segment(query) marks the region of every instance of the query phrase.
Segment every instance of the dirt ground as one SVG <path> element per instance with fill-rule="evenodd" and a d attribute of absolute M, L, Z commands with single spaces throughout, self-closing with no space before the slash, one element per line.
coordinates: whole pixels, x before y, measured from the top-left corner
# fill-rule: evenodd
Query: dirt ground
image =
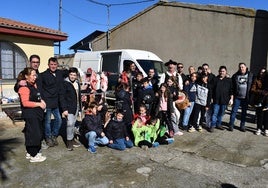
<path fill-rule="evenodd" d="M 42 151 L 43 155 L 47 156 L 47 160 L 41 163 L 35 164 L 30 163 L 25 157 L 24 137 L 21 131 L 24 126 L 24 122 L 17 122 L 13 123 L 9 118 L 1 118 L 1 139 L 8 138 L 19 138 L 21 142 L 14 146 L 13 153 L 9 153 L 8 164 L 1 165 L 5 170 L 8 180 L 0 182 L 0 187 L 9 187 L 13 188 L 24 187 L 91 187 L 95 188 L 116 187 L 178 187 L 253 187 L 268 188 L 268 137 L 254 135 L 256 125 L 254 123 L 254 111 L 248 114 L 247 132 L 240 132 L 237 128 L 233 132 L 217 130 L 213 133 L 209 133 L 205 129 L 202 133 L 198 132 L 191 133 L 185 132 L 183 136 L 175 136 L 175 143 L 165 146 L 161 146 L 146 150 L 136 147 L 122 151 L 118 151 L 105 147 L 99 147 L 96 154 L 91 154 L 82 146 L 71 151 L 67 151 L 63 140 L 59 137 L 60 145 Z M 230 114 L 226 113 L 223 122 L 227 122 Z"/>

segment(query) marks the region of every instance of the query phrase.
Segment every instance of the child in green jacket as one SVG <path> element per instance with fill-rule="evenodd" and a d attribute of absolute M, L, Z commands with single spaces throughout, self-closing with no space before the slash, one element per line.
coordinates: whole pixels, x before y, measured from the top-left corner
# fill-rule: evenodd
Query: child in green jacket
<path fill-rule="evenodd" d="M 159 146 L 159 144 L 169 144 L 173 142 L 174 140 L 175 139 L 171 139 L 166 136 L 164 128 L 161 126 L 160 125 L 160 120 L 158 119 L 152 119 L 150 122 L 150 124 L 144 125 L 143 124 L 140 118 L 137 118 L 132 127 L 132 131 L 134 135 L 134 145 L 142 148 L 146 150 L 146 149 Z"/>

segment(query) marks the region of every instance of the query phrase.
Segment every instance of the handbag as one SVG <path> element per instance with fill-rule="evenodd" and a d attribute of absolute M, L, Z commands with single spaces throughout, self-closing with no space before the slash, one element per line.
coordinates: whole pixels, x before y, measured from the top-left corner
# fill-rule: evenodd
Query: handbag
<path fill-rule="evenodd" d="M 175 102 L 175 105 L 178 110 L 182 110 L 186 109 L 189 105 L 190 107 L 190 103 L 187 95 L 184 91 L 179 91 L 178 94 L 178 98 Z"/>

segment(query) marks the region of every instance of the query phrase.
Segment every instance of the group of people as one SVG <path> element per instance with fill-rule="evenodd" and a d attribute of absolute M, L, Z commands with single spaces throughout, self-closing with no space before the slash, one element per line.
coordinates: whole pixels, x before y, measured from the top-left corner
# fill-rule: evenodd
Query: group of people
<path fill-rule="evenodd" d="M 25 135 L 26 157 L 31 162 L 41 162 L 47 159 L 41 153 L 42 140 L 49 147 L 58 146 L 57 139 L 62 122 L 66 122 L 66 147 L 70 152 L 82 142 L 90 153 L 96 153 L 98 145 L 106 145 L 112 149 L 123 150 L 136 146 L 146 149 L 152 147 L 156 147 L 160 144 L 172 144 L 175 135 L 183 136 L 183 131 L 193 132 L 205 129 L 213 133 L 215 128 L 223 130 L 222 119 L 228 105 L 232 106 L 228 130 L 233 132 L 237 111 L 241 107 L 240 131 L 246 131 L 246 119 L 248 106 L 251 105 L 256 108 L 257 124 L 256 136 L 262 134 L 268 137 L 268 120 L 268 103 L 267 99 L 268 91 L 268 76 L 265 68 L 261 68 L 256 77 L 249 71 L 245 63 L 239 63 L 237 72 L 230 77 L 225 66 L 220 66 L 217 77 L 213 74 L 206 63 L 199 67 L 197 72 L 193 66 L 189 66 L 189 75 L 183 72 L 184 65 L 171 60 L 165 63 L 168 70 L 159 77 L 153 68 L 149 69 L 146 77 L 137 69 L 134 62 L 129 62 L 125 67 L 119 78 L 115 93 L 116 100 L 114 113 L 109 112 L 106 103 L 100 98 L 94 97 L 90 100 L 83 100 L 83 94 L 96 95 L 97 91 L 89 86 L 85 88 L 80 86 L 78 69 L 72 66 L 67 70 L 60 70 L 57 59 L 53 57 L 49 58 L 47 70 L 39 74 L 40 56 L 32 55 L 29 60 L 31 66 L 24 69 L 18 76 L 14 89 L 19 95 L 21 103 L 22 115 L 25 121 L 25 127 L 23 131 Z M 83 110 L 83 118 L 79 127 L 79 139 L 75 139 L 77 116 Z M 88 71 L 89 82 L 92 71 Z"/>
<path fill-rule="evenodd" d="M 48 69 L 41 73 L 38 70 L 40 63 L 40 57 L 37 55 L 31 55 L 29 60 L 30 66 L 25 68 L 24 70 L 19 73 L 14 89 L 19 94 L 22 112 L 22 116 L 25 121 L 25 127 L 23 131 L 25 136 L 25 144 L 27 153 L 25 157 L 31 161 L 29 162 L 41 162 L 47 159 L 41 153 L 41 144 L 43 140 L 47 147 L 51 147 L 59 145 L 57 139 L 64 118 L 67 122 L 66 129 L 67 140 L 66 142 L 68 150 L 81 145 L 74 138 L 74 128 L 78 112 L 81 111 L 81 104 L 80 85 L 77 80 L 78 74 L 77 68 L 72 67 L 67 70 L 61 70 L 58 68 L 59 64 L 57 58 L 51 57 L 48 61 Z"/>
<path fill-rule="evenodd" d="M 196 70 L 194 66 L 189 66 L 187 75 L 183 72 L 184 65 L 171 60 L 165 63 L 167 70 L 159 79 L 154 69 L 149 69 L 147 74 L 148 76 L 144 78 L 142 74 L 138 72 L 133 61 L 123 72 L 119 80 L 119 86 L 116 92 L 118 102 L 121 109 L 125 112 L 126 116 L 125 120 L 130 127 L 133 127 L 133 122 L 136 119 L 131 114 L 139 114 L 140 106 L 145 106 L 147 111 L 147 115 L 153 118 L 160 118 L 160 125 L 166 125 L 168 134 L 171 138 L 177 135 L 183 135 L 182 129 L 189 132 L 202 131 L 204 127 L 210 132 L 214 132 L 215 128 L 222 130 L 225 129 L 222 123 L 222 119 L 228 106 L 232 107 L 231 113 L 227 128 L 230 132 L 234 130 L 236 116 L 239 108 L 241 108 L 241 116 L 239 128 L 242 132 L 246 132 L 246 125 L 247 111 L 249 106 L 256 108 L 257 126 L 256 134 L 259 135 L 262 133 L 268 137 L 268 126 L 264 119 L 268 106 L 267 96 L 268 94 L 268 76 L 265 67 L 260 68 L 258 75 L 254 76 L 248 69 L 247 65 L 242 62 L 238 64 L 238 70 L 232 75 L 228 74 L 226 66 L 220 66 L 217 75 L 213 74 L 207 63 L 205 63 Z M 134 113 L 130 107 L 133 101 L 134 109 Z M 129 93 L 133 93 L 133 100 L 132 100 Z"/>

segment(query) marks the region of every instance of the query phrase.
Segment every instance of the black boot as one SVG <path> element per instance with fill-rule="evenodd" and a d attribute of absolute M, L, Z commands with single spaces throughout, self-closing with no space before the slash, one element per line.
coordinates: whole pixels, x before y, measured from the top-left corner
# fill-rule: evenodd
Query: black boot
<path fill-rule="evenodd" d="M 73 145 L 72 140 L 67 140 L 67 149 L 68 151 L 72 151 L 73 149 Z"/>
<path fill-rule="evenodd" d="M 55 147 L 56 146 L 58 145 L 57 137 L 56 136 L 52 136 L 52 141 Z"/>

